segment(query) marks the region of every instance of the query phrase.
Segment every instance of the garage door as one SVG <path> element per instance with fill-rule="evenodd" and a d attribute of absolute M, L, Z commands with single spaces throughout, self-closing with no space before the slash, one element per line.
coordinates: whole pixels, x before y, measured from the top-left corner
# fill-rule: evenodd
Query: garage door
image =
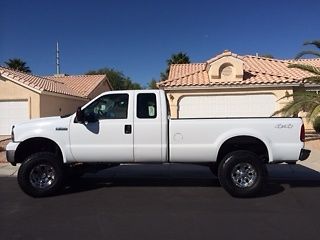
<path fill-rule="evenodd" d="M 184 97 L 180 100 L 179 107 L 179 118 L 194 118 L 217 117 L 270 117 L 275 110 L 276 104 L 276 97 L 272 94 L 257 94 L 253 95 L 219 95 L 197 96 L 188 96 Z"/>
<path fill-rule="evenodd" d="M 11 133 L 11 126 L 17 123 L 22 122 L 28 119 L 29 119 L 28 108 L 28 102 L 26 101 L 1 101 L 0 99 L 0 135 L 10 135 Z"/>

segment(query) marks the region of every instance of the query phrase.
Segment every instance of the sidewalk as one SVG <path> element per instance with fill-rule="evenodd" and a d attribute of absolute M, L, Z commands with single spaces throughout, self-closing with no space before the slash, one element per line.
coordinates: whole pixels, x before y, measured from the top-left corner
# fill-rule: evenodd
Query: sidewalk
<path fill-rule="evenodd" d="M 19 166 L 13 166 L 9 163 L 0 163 L 0 177 L 9 177 L 16 176 L 18 171 Z"/>
<path fill-rule="evenodd" d="M 301 165 L 307 167 L 316 171 L 320 172 L 320 150 L 316 149 L 311 149 L 311 153 L 308 159 L 304 161 L 298 163 Z"/>

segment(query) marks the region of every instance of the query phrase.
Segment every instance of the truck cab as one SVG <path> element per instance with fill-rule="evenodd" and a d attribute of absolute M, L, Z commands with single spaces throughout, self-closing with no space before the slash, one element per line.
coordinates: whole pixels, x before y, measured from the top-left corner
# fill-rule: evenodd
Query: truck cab
<path fill-rule="evenodd" d="M 70 146 L 74 162 L 85 162 L 89 161 L 96 162 L 119 162 L 123 163 L 142 162 L 167 162 L 167 144 L 168 138 L 167 123 L 168 125 L 166 99 L 163 92 L 158 90 L 142 91 L 137 91 L 117 92 L 112 92 L 101 95 L 92 102 L 79 109 L 75 115 L 71 117 L 70 125 Z M 94 157 L 91 153 L 95 152 Z"/>

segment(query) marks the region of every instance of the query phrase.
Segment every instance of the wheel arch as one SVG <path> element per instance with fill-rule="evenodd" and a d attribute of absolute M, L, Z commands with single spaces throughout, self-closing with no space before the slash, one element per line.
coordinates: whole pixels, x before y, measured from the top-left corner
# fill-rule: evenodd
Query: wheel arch
<path fill-rule="evenodd" d="M 65 157 L 62 150 L 58 143 L 54 141 L 51 139 L 43 137 L 32 137 L 21 142 L 18 146 L 15 153 L 15 162 L 18 163 L 22 163 L 26 158 L 32 154 L 39 152 L 50 152 L 56 155 L 63 164 Z"/>
<path fill-rule="evenodd" d="M 256 136 L 248 135 L 240 135 L 236 136 L 233 136 L 228 138 L 221 142 L 217 155 L 216 162 L 219 164 L 225 156 L 229 153 L 233 151 L 242 150 L 246 150 L 251 151 L 258 155 L 264 163 L 272 162 L 272 153 L 270 148 L 266 142 L 266 141 Z"/>

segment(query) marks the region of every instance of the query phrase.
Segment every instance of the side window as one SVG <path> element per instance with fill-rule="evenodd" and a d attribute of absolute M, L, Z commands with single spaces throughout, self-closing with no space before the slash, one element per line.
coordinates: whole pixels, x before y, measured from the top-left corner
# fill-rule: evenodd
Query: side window
<path fill-rule="evenodd" d="M 127 118 L 128 106 L 128 98 L 129 98 L 128 94 L 110 94 L 101 97 L 92 103 L 83 110 L 84 111 L 84 115 L 86 119 L 93 119 L 97 120 L 102 119 L 125 119 Z"/>
<path fill-rule="evenodd" d="M 154 93 L 141 93 L 137 95 L 137 117 L 143 119 L 149 119 L 156 118 L 157 116 L 156 96 Z"/>

